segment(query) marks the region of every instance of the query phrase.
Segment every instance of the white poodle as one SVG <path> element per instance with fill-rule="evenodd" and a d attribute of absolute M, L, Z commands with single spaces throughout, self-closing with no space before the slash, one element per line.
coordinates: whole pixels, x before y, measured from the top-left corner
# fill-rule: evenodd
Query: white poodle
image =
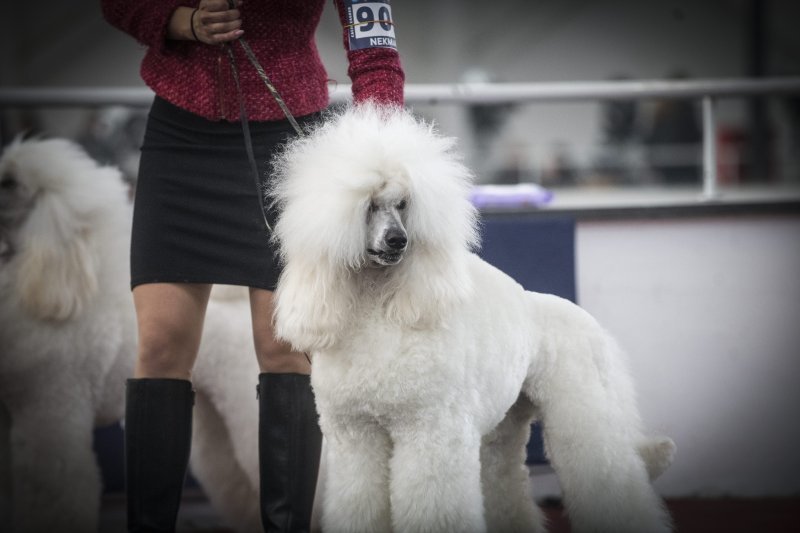
<path fill-rule="evenodd" d="M 669 531 L 670 519 L 649 481 L 669 465 L 675 446 L 668 438 L 650 439 L 643 436 L 631 379 L 616 344 L 591 316 L 570 302 L 551 295 L 531 293 L 471 252 L 477 244 L 476 211 L 467 199 L 472 177 L 453 152 L 454 143 L 405 112 L 361 107 L 348 110 L 290 145 L 276 163 L 280 176 L 271 193 L 282 212 L 274 230 L 286 266 L 277 289 L 276 325 L 279 336 L 313 355 L 312 382 L 328 450 L 321 525 L 325 532 L 479 532 L 544 531 L 543 517 L 529 494 L 523 454 L 532 418 L 542 420 L 548 457 L 559 476 L 573 530 L 615 533 Z"/>
<path fill-rule="evenodd" d="M 6 148 L 0 161 L 0 344 L 0 401 L 10 413 L 12 515 L 16 532 L 63 531 L 87 532 L 95 529 L 99 509 L 100 477 L 92 448 L 93 427 L 118 421 L 124 413 L 124 381 L 132 372 L 136 341 L 135 322 L 129 286 L 128 252 L 131 210 L 119 170 L 100 167 L 77 146 L 63 139 L 16 141 Z"/>
<path fill-rule="evenodd" d="M 0 482 L 0 510 L 13 516 L 0 516 L 0 524 L 18 533 L 49 531 L 85 533 L 97 530 L 101 482 L 92 447 L 93 426 L 114 423 L 124 415 L 125 379 L 132 375 L 136 351 L 136 324 L 129 284 L 129 259 L 131 207 L 119 170 L 100 167 L 79 147 L 64 139 L 13 141 L 0 160 L 0 406 L 9 416 L 0 416 L 0 438 L 10 435 L 10 443 L 0 443 L 0 472 L 11 474 Z M 218 511 L 239 532 L 261 531 L 258 513 L 257 403 L 255 393 L 258 370 L 253 351 L 249 305 L 245 289 L 214 289 L 208 309 L 201 350 L 193 380 L 197 396 L 191 469 Z"/>

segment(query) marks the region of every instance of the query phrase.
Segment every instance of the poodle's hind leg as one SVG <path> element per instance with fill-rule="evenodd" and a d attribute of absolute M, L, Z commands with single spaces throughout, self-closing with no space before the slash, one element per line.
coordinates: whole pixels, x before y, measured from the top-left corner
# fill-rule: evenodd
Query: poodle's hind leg
<path fill-rule="evenodd" d="M 481 476 L 484 495 L 484 506 L 488 531 L 509 533 L 524 532 L 544 533 L 545 529 L 545 522 L 543 513 L 533 500 L 530 490 L 528 470 L 525 464 L 526 445 L 530 435 L 530 425 L 534 416 L 535 408 L 531 401 L 521 395 L 515 404 L 510 408 L 502 422 L 489 434 L 483 438 L 481 450 Z"/>
<path fill-rule="evenodd" d="M 193 474 L 200 483 L 213 506 L 238 533 L 254 533 L 262 531 L 258 501 L 258 487 L 246 476 L 245 467 L 237 459 L 231 439 L 231 433 L 225 422 L 210 400 L 198 389 L 195 398 L 196 403 L 193 428 L 193 447 L 190 460 L 190 466 Z M 252 447 L 256 447 L 255 437 L 250 443 Z M 257 469 L 257 460 L 249 467 Z"/>
<path fill-rule="evenodd" d="M 417 418 L 427 422 L 405 425 L 392 431 L 394 447 L 391 465 L 392 532 L 401 533 L 419 532 L 440 533 L 480 533 L 486 531 L 480 482 L 480 436 L 477 430 L 465 424 L 466 416 L 451 413 L 451 418 L 443 418 L 440 413 L 432 414 L 424 413 Z"/>
<path fill-rule="evenodd" d="M 624 363 L 623 355 L 612 338 L 586 313 L 572 304 L 562 300 L 543 300 L 549 319 L 546 349 L 541 353 L 525 391 L 540 410 L 547 455 L 558 476 L 573 532 L 622 533 L 660 533 L 670 531 L 671 523 L 663 503 L 651 485 L 648 470 L 639 448 L 643 440 L 632 380 Z"/>
<path fill-rule="evenodd" d="M 342 533 L 369 533 L 391 531 L 391 522 L 389 492 L 389 460 L 392 447 L 388 434 L 377 425 L 357 422 L 343 426 L 327 423 L 324 417 L 320 419 L 325 441 L 325 475 L 321 478 L 322 502 L 321 523 L 323 531 Z"/>
<path fill-rule="evenodd" d="M 637 449 L 618 427 L 600 412 L 590 413 L 591 409 L 576 413 L 553 406 L 544 417 L 544 439 L 548 457 L 557 475 L 563 490 L 565 505 L 574 532 L 619 533 L 665 533 L 671 530 L 670 520 L 662 501 L 651 486 L 647 469 Z"/>

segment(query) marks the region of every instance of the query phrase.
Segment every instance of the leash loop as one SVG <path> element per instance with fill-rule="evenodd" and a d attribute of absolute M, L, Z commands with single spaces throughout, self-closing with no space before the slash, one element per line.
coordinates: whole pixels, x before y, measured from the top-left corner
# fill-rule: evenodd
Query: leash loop
<path fill-rule="evenodd" d="M 228 56 L 240 106 L 240 116 L 247 155 L 257 192 L 259 205 L 266 228 L 270 232 L 274 231 L 268 220 L 267 212 L 264 204 L 262 186 L 255 157 L 250 129 L 246 111 L 245 99 L 241 87 L 235 56 L 231 45 L 227 42 L 224 46 Z M 238 41 L 249 61 L 288 120 L 298 136 L 303 136 L 304 132 L 297 122 L 280 94 L 271 82 L 246 40 L 240 37 Z M 231 10 L 235 8 L 234 0 L 228 0 L 228 5 Z"/>

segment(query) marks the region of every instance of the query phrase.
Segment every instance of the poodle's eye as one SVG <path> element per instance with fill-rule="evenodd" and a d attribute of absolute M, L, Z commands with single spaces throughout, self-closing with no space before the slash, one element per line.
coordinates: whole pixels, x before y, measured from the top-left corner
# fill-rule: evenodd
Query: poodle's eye
<path fill-rule="evenodd" d="M 406 209 L 407 205 L 407 201 L 406 200 L 402 200 L 397 206 L 397 207 L 398 210 L 402 210 Z"/>
<path fill-rule="evenodd" d="M 370 202 L 369 209 L 370 212 L 373 213 L 377 211 L 378 209 L 378 207 L 376 203 L 374 202 Z"/>
<path fill-rule="evenodd" d="M 6 192 L 11 192 L 17 189 L 19 183 L 13 175 L 9 174 L 4 174 L 0 180 L 0 189 Z"/>

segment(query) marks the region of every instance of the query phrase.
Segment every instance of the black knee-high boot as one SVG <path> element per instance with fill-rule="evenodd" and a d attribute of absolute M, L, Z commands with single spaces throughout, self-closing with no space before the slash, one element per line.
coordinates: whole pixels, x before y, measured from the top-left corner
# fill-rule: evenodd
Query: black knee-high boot
<path fill-rule="evenodd" d="M 129 532 L 174 532 L 190 453 L 192 428 L 192 409 L 194 401 L 194 394 L 190 381 L 175 379 L 131 379 L 127 381 L 125 433 L 126 481 Z"/>
<path fill-rule="evenodd" d="M 259 377 L 258 393 L 259 401 L 259 446 L 262 525 L 267 533 L 280 532 L 309 532 L 311 515 L 318 473 L 322 438 L 309 376 L 298 374 L 271 374 L 261 373 Z"/>

